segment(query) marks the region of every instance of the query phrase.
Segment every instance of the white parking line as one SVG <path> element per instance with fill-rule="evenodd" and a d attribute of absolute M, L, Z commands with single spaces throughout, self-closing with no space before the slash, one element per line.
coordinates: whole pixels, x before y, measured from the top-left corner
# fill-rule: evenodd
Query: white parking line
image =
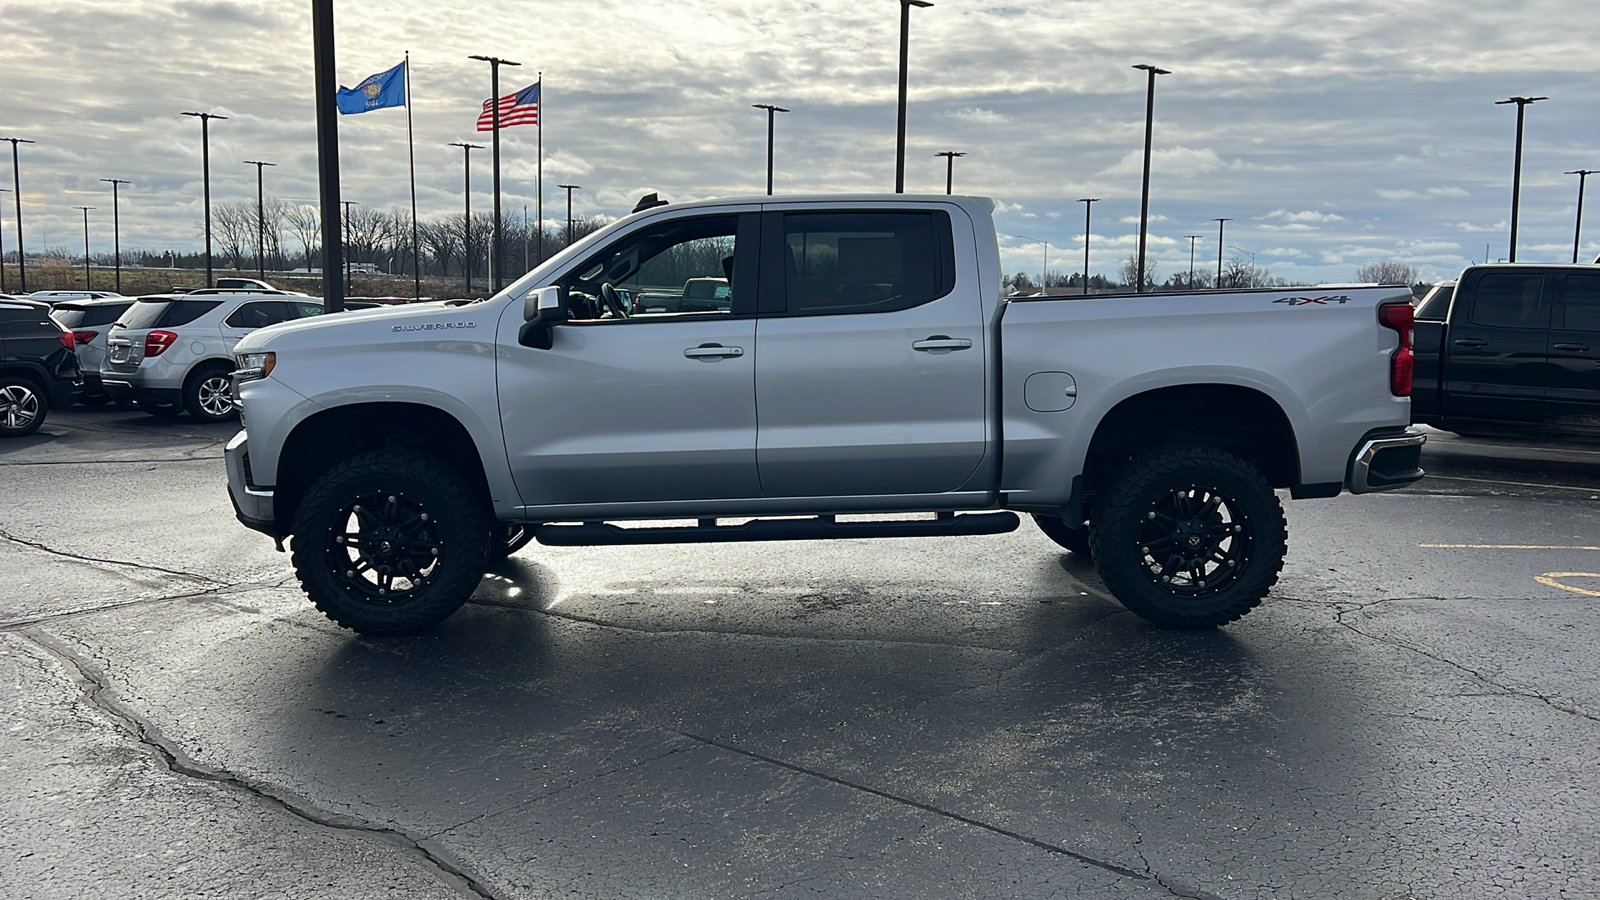
<path fill-rule="evenodd" d="M 1464 549 L 1494 549 L 1517 550 L 1567 550 L 1600 551 L 1600 546 L 1556 545 L 1522 545 L 1500 544 L 1458 544 L 1436 543 L 1420 543 L 1416 546 L 1423 548 Z"/>

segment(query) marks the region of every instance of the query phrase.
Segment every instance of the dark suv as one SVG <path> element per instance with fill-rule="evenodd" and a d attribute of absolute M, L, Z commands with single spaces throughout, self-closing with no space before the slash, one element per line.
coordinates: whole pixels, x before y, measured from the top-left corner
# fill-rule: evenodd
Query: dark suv
<path fill-rule="evenodd" d="M 79 397 L 83 384 L 72 333 L 51 318 L 47 304 L 19 299 L 0 299 L 0 438 L 28 435 L 40 428 L 50 408 L 68 406 Z"/>

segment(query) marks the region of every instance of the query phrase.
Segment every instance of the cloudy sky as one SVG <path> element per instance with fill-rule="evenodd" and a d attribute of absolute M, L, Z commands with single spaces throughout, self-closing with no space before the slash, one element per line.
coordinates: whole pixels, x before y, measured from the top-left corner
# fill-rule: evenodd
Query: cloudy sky
<path fill-rule="evenodd" d="M 1084 196 L 1103 198 L 1094 208 L 1091 271 L 1113 274 L 1136 243 L 1146 84 L 1136 62 L 1163 66 L 1156 97 L 1150 246 L 1161 276 L 1189 269 L 1190 235 L 1197 235 L 1197 268 L 1216 268 L 1216 217 L 1228 217 L 1226 240 L 1281 277 L 1346 281 L 1365 263 L 1400 259 L 1431 279 L 1451 276 L 1469 262 L 1506 257 L 1516 107 L 1493 104 L 1512 95 L 1548 95 L 1528 109 L 1518 259 L 1570 260 L 1579 179 L 1566 171 L 1600 166 L 1600 19 L 1588 0 L 944 0 L 913 13 L 907 190 L 942 193 L 946 163 L 935 152 L 956 149 L 955 190 L 996 199 L 1006 270 L 1038 272 L 1047 240 L 1052 273 L 1082 268 Z M 391 0 L 385 3 L 336 3 L 339 79 L 349 86 L 412 55 L 419 212 L 425 219 L 461 209 L 461 140 L 487 143 L 471 130 L 490 77 L 475 53 L 522 61 L 522 69 L 502 69 L 504 93 L 545 75 L 545 218 L 565 215 L 560 183 L 577 183 L 575 211 L 600 218 L 624 214 L 646 190 L 675 201 L 764 191 L 766 103 L 793 108 L 777 120 L 777 193 L 888 191 L 893 187 L 899 5 L 893 0 L 506 0 L 490 3 Z M 20 149 L 27 244 L 81 252 L 81 205 L 91 205 L 91 239 L 98 251 L 111 241 L 109 178 L 122 178 L 122 246 L 158 250 L 201 246 L 200 126 L 181 111 L 214 111 L 211 153 L 214 202 L 254 201 L 256 160 L 269 161 L 267 194 L 307 202 L 317 198 L 310 7 L 306 0 L 39 0 L 0 3 L 0 136 L 35 139 Z M 408 205 L 404 109 L 340 117 L 344 198 L 380 208 Z M 510 216 L 535 207 L 535 129 L 503 131 L 504 206 Z M 488 152 L 474 154 L 474 209 L 488 209 Z M 1582 245 L 1586 260 L 1600 254 L 1600 195 Z M 15 247 L 13 200 L 3 193 L 6 249 Z"/>

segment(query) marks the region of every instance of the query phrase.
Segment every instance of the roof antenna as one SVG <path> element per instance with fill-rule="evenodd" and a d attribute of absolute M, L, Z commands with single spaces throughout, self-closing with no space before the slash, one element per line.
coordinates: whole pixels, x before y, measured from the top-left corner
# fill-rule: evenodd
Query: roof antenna
<path fill-rule="evenodd" d="M 656 207 L 668 205 L 668 201 L 659 199 L 657 191 L 643 195 L 631 212 L 636 213 Z"/>

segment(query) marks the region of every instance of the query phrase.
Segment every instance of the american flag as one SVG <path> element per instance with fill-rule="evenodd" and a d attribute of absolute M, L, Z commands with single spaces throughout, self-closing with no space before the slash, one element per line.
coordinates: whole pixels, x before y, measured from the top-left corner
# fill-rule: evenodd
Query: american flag
<path fill-rule="evenodd" d="M 538 115 L 541 83 L 537 82 L 517 92 L 503 96 L 498 101 L 500 127 L 504 128 L 515 125 L 538 124 Z M 477 120 L 476 131 L 481 132 L 493 131 L 493 100 L 484 100 L 482 111 Z"/>

